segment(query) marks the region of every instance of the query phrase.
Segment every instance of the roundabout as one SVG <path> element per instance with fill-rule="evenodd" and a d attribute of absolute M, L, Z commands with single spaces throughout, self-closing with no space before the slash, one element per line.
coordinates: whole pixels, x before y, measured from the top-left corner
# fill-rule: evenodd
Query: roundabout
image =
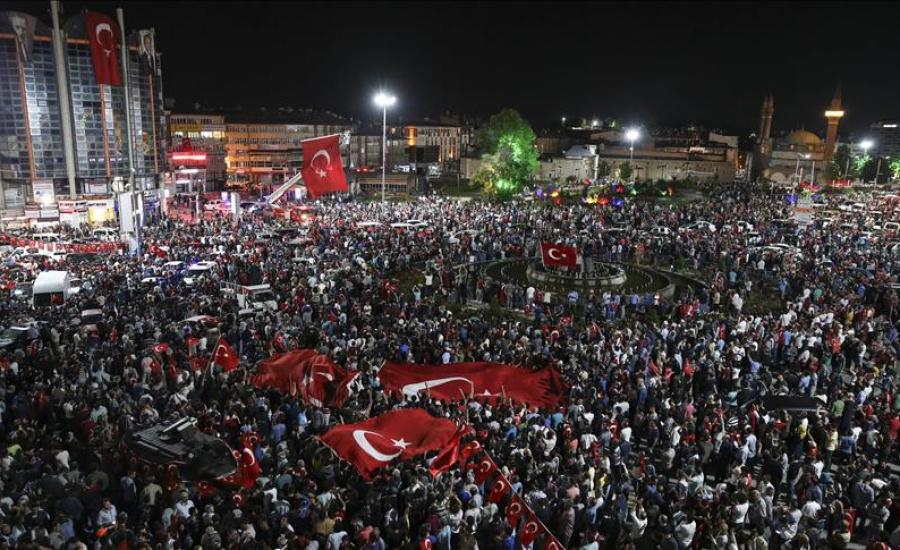
<path fill-rule="evenodd" d="M 610 291 L 618 294 L 657 295 L 671 300 L 681 289 L 699 290 L 705 284 L 674 273 L 659 270 L 637 264 L 622 262 L 605 262 L 589 258 L 586 273 L 571 274 L 546 270 L 539 260 L 532 258 L 518 258 L 496 261 L 486 265 L 483 270 L 487 277 L 498 282 L 523 286 L 530 286 L 561 295 L 566 295 L 573 290 L 582 293 L 593 291 L 598 292 Z"/>

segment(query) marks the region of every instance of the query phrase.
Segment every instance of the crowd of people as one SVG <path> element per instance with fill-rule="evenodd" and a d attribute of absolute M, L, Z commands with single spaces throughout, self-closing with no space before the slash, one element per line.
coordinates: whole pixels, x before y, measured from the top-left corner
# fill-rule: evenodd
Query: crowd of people
<path fill-rule="evenodd" d="M 199 220 L 163 218 L 142 231 L 141 255 L 107 254 L 62 266 L 82 280 L 81 289 L 62 304 L 39 309 L 9 288 L 0 298 L 0 320 L 30 329 L 0 353 L 0 544 L 13 548 L 296 548 L 314 550 L 413 548 L 492 549 L 542 548 L 541 540 L 522 546 L 519 525 L 511 525 L 470 473 L 457 468 L 432 478 L 424 459 L 394 463 L 368 483 L 317 439 L 331 427 L 402 407 L 417 407 L 473 427 L 479 441 L 539 518 L 567 549 L 729 549 L 900 548 L 900 478 L 897 473 L 900 402 L 894 398 L 899 346 L 894 244 L 888 232 L 872 233 L 867 212 L 836 210 L 842 197 L 822 197 L 838 218 L 798 228 L 783 196 L 753 186 L 719 184 L 686 202 L 627 200 L 619 207 L 552 204 L 520 200 L 497 204 L 424 197 L 410 203 L 323 202 L 306 227 L 261 212 L 245 215 L 237 227 L 225 216 Z M 453 404 L 380 392 L 378 369 L 385 361 L 428 364 L 493 361 L 530 369 L 553 365 L 571 385 L 566 400 L 553 409 L 469 397 Z M 645 307 L 617 289 L 558 296 L 531 285 L 493 279 L 483 269 L 491 260 L 538 257 L 541 241 L 564 243 L 597 260 L 631 262 L 684 273 L 701 283 Z M 204 489 L 149 463 L 122 443 L 126 433 L 188 417 L 196 419 L 197 429 L 239 448 L 242 434 L 257 433 L 256 457 L 262 472 L 253 487 Z M 256 363 L 284 350 L 313 347 L 359 377 L 345 406 L 332 409 L 247 383 Z M 233 285 L 269 284 L 278 307 L 241 308 Z M 241 367 L 229 372 L 206 363 L 220 336 L 241 355 Z M 10 255 L 0 268 L 5 278 L 27 279 L 54 262 L 23 263 Z M 766 407 L 770 396 L 792 396 L 798 405 Z M 216 263 L 195 277 L 184 269 L 200 260 Z M 101 310 L 97 324 L 79 323 L 83 310 Z M 681 230 L 702 219 L 718 229 Z M 418 227 L 391 227 L 414 218 Z M 871 195 L 870 211 L 882 204 Z"/>

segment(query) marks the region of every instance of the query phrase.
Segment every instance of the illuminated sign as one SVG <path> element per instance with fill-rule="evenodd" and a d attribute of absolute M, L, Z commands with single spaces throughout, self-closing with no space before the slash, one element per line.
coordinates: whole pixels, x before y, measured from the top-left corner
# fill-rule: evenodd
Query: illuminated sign
<path fill-rule="evenodd" d="M 825 117 L 828 118 L 840 118 L 844 116 L 844 111 L 840 110 L 840 111 L 827 110 L 825 113 Z"/>
<path fill-rule="evenodd" d="M 208 159 L 206 153 L 176 153 L 178 152 L 172 154 L 172 159 L 175 161 L 195 161 L 204 162 Z"/>

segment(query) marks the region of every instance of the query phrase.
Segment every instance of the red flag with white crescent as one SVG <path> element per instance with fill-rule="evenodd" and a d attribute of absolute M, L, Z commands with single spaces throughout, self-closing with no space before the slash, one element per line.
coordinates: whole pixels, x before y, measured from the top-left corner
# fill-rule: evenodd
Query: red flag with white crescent
<path fill-rule="evenodd" d="M 489 456 L 485 454 L 479 460 L 473 467 L 475 480 L 476 484 L 481 484 L 497 470 L 497 466 Z"/>
<path fill-rule="evenodd" d="M 433 417 L 424 410 L 416 408 L 394 410 L 358 423 L 337 425 L 320 437 L 321 441 L 333 449 L 339 457 L 355 466 L 362 477 L 367 480 L 371 480 L 377 470 L 398 460 L 405 461 L 432 451 L 447 452 L 450 447 L 458 447 L 460 437 L 464 433 L 453 421 Z"/>
<path fill-rule="evenodd" d="M 518 495 L 513 495 L 513 496 L 509 504 L 506 508 L 506 520 L 510 527 L 515 528 L 517 525 L 521 516 L 528 510 L 528 508 L 524 500 Z"/>
<path fill-rule="evenodd" d="M 304 162 L 303 163 L 302 174 L 309 198 L 316 198 L 324 193 L 333 192 L 348 192 L 348 187 L 340 154 L 339 135 L 332 135 L 302 141 Z"/>
<path fill-rule="evenodd" d="M 358 373 L 350 373 L 326 356 L 311 349 L 301 349 L 275 355 L 268 359 L 259 363 L 256 374 L 249 381 L 258 388 L 274 388 L 285 394 L 301 397 L 305 402 L 317 406 L 334 406 L 341 407 L 350 395 L 350 384 Z"/>
<path fill-rule="evenodd" d="M 115 86 L 122 86 L 120 69 L 118 59 L 117 44 L 120 39 L 119 25 L 108 15 L 96 12 L 86 12 L 84 16 L 84 29 L 91 51 L 92 63 L 97 84 L 105 84 Z"/>
<path fill-rule="evenodd" d="M 478 440 L 472 440 L 467 443 L 459 452 L 459 462 L 463 464 L 467 463 L 469 458 L 473 456 L 484 449 Z"/>
<path fill-rule="evenodd" d="M 527 545 L 534 541 L 539 536 L 543 530 L 542 524 L 534 513 L 530 509 L 526 512 L 525 519 L 525 523 L 522 527 L 522 530 L 520 536 L 520 541 L 522 545 Z"/>
<path fill-rule="evenodd" d="M 495 402 L 501 400 L 505 394 L 508 399 L 534 407 L 554 407 L 564 400 L 568 388 L 557 370 L 551 367 L 533 371 L 499 363 L 479 362 L 470 362 L 441 365 L 418 365 L 386 363 L 377 375 L 385 391 L 408 396 L 422 394 L 447 402 L 459 401 L 470 395 L 480 401 Z"/>
<path fill-rule="evenodd" d="M 218 341 L 212 357 L 211 364 L 215 364 L 221 366 L 226 373 L 234 370 L 239 366 L 239 358 L 237 352 L 228 343 L 224 338 L 220 337 Z"/>
<path fill-rule="evenodd" d="M 543 550 L 565 550 L 564 546 L 551 534 L 548 531 L 544 541 Z"/>
<path fill-rule="evenodd" d="M 546 266 L 566 267 L 570 270 L 574 270 L 577 262 L 578 252 L 576 247 L 559 244 L 550 243 L 541 241 L 541 251 L 543 263 Z"/>
<path fill-rule="evenodd" d="M 489 502 L 498 503 L 511 491 L 511 486 L 508 480 L 503 475 L 499 475 L 492 483 L 488 497 Z"/>

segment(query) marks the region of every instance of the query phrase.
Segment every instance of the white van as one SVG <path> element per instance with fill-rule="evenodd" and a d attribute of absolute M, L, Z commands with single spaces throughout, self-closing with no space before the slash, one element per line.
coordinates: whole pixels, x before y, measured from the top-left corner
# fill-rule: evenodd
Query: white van
<path fill-rule="evenodd" d="M 186 285 L 192 286 L 200 276 L 206 274 L 216 266 L 216 262 L 210 261 L 201 261 L 190 266 L 183 280 Z"/>
<path fill-rule="evenodd" d="M 244 286 L 240 286 L 236 296 L 239 308 L 243 309 L 264 310 L 275 311 L 279 308 L 277 302 L 269 284 L 259 284 L 261 285 Z"/>
<path fill-rule="evenodd" d="M 68 299 L 71 289 L 71 274 L 67 271 L 43 271 L 37 275 L 32 288 L 32 303 L 33 307 L 45 307 L 51 305 L 61 305 Z"/>

